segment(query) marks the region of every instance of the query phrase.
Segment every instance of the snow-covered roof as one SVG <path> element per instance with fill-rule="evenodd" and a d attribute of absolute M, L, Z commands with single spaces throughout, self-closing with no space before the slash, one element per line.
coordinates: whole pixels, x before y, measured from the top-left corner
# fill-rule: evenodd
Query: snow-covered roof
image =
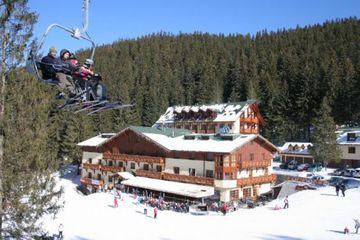
<path fill-rule="evenodd" d="M 118 175 L 122 178 L 126 180 L 129 179 L 136 177 L 132 174 L 128 172 L 118 172 L 117 175 Z"/>
<path fill-rule="evenodd" d="M 304 155 L 310 155 L 309 148 L 313 146 L 313 144 L 309 142 L 286 142 L 283 146 L 279 147 L 279 151 L 280 150 L 282 154 L 287 154 Z"/>
<path fill-rule="evenodd" d="M 79 146 L 90 146 L 95 147 L 99 146 L 115 135 L 115 133 L 103 133 L 101 134 L 96 136 L 92 138 L 86 140 L 77 144 Z"/>
<path fill-rule="evenodd" d="M 198 112 L 200 110 L 205 111 L 210 110 L 217 113 L 216 117 L 211 121 L 216 122 L 232 122 L 236 120 L 245 109 L 257 101 L 252 100 L 247 101 L 232 103 L 226 103 L 209 105 L 189 106 L 177 106 L 169 107 L 164 114 L 160 116 L 160 118 L 155 122 L 159 124 L 162 123 L 171 123 L 175 121 L 176 114 L 183 112 L 189 112 L 190 110 L 194 112 Z"/>
<path fill-rule="evenodd" d="M 208 152 L 231 152 L 237 148 L 252 140 L 258 136 L 256 134 L 252 134 L 234 135 L 235 139 L 233 140 L 220 140 L 211 137 L 207 140 L 202 140 L 199 138 L 195 137 L 197 135 L 187 135 L 190 136 L 194 136 L 195 139 L 187 139 L 182 136 L 174 137 L 174 138 L 159 134 L 147 133 L 142 133 L 147 137 L 169 150 L 176 151 L 185 151 Z"/>
<path fill-rule="evenodd" d="M 337 139 L 337 143 L 341 145 L 360 145 L 360 130 L 358 131 L 345 132 L 341 134 L 340 134 L 338 138 Z M 351 133 L 355 135 L 355 139 L 348 141 L 348 133 Z"/>
<path fill-rule="evenodd" d="M 78 144 L 78 146 L 94 146 L 98 147 L 104 144 L 109 140 L 116 137 L 126 130 L 132 130 L 170 151 L 180 151 L 203 152 L 208 152 L 229 153 L 258 137 L 277 150 L 276 146 L 260 135 L 254 134 L 223 134 L 219 135 L 213 134 L 192 134 L 187 130 L 181 129 L 165 128 L 159 129 L 151 127 L 145 127 L 131 126 L 116 134 L 112 134 L 110 138 L 103 138 L 99 135 Z"/>
<path fill-rule="evenodd" d="M 185 196 L 189 197 L 198 198 L 206 197 L 214 195 L 214 187 L 199 185 L 169 181 L 149 178 L 141 177 L 135 177 L 121 182 L 123 184 L 129 186 L 137 187 L 163 192 Z"/>

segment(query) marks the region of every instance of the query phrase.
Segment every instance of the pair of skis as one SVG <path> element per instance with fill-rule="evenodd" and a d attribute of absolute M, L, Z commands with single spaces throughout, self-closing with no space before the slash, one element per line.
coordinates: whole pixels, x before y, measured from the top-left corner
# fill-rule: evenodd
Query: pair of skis
<path fill-rule="evenodd" d="M 72 103 L 66 103 L 58 108 L 66 110 L 76 113 L 74 114 L 81 113 L 86 113 L 86 115 L 93 115 L 93 114 L 102 112 L 108 110 L 112 110 L 128 108 L 132 107 L 136 104 L 123 104 L 119 102 L 115 102 L 111 103 L 106 100 L 102 100 L 104 101 L 83 101 Z"/>

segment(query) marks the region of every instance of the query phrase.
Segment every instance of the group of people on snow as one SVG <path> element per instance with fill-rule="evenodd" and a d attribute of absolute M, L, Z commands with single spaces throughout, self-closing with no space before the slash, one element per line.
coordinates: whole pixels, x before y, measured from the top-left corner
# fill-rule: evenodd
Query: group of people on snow
<path fill-rule="evenodd" d="M 57 56 L 57 50 L 55 47 L 51 47 L 47 55 L 41 59 L 42 67 L 42 78 L 45 80 L 51 79 L 59 82 L 58 85 L 60 91 L 62 92 L 65 90 L 69 91 L 70 94 L 75 94 L 75 90 L 73 84 L 68 80 L 67 76 L 73 76 L 78 77 L 84 80 L 87 80 L 89 76 L 95 75 L 91 68 L 94 62 L 90 59 L 87 59 L 84 64 L 80 66 L 78 61 L 75 55 L 66 49 L 62 49 L 58 58 Z"/>

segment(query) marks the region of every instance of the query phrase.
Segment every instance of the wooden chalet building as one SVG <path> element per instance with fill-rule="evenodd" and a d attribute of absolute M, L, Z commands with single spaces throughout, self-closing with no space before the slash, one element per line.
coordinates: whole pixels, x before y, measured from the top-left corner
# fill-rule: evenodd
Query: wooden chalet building
<path fill-rule="evenodd" d="M 222 201 L 226 202 L 245 197 L 255 197 L 271 190 L 271 185 L 276 179 L 271 166 L 273 155 L 277 150 L 275 146 L 259 134 L 241 134 L 237 133 L 219 134 L 199 133 L 195 134 L 183 129 L 140 127 L 131 126 L 116 134 L 101 134 L 78 144 L 82 149 L 83 153 L 82 160 L 82 173 L 81 184 L 90 185 L 114 184 L 115 178 L 119 172 L 131 172 L 138 177 L 121 182 L 126 185 L 140 187 L 144 189 L 163 191 L 161 187 L 172 182 L 176 184 L 181 182 L 181 186 L 173 186 L 183 189 L 203 186 L 214 193 Z M 172 187 L 167 187 L 166 192 L 171 192 Z M 179 191 L 177 195 L 183 195 Z"/>
<path fill-rule="evenodd" d="M 163 127 L 187 129 L 194 133 L 219 133 L 223 132 L 230 133 L 253 134 L 258 134 L 260 127 L 264 123 L 262 118 L 256 101 L 254 99 L 242 102 L 217 104 L 212 105 L 190 106 L 177 106 L 169 107 L 163 115 L 162 114 L 153 127 Z"/>
<path fill-rule="evenodd" d="M 309 142 L 287 142 L 281 147 L 279 147 L 279 154 L 282 162 L 284 163 L 289 162 L 293 160 L 297 161 L 299 164 L 302 163 L 307 163 L 309 164 L 314 163 L 314 158 L 310 153 L 309 149 L 313 146 L 313 144 Z"/>

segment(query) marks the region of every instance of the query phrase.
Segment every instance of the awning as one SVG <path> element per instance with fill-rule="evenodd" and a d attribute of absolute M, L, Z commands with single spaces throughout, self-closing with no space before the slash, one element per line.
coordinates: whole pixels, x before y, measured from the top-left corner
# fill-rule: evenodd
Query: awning
<path fill-rule="evenodd" d="M 137 187 L 145 189 L 168 193 L 195 198 L 199 198 L 208 197 L 214 195 L 214 187 L 199 185 L 183 183 L 176 182 L 156 179 L 141 177 L 135 177 L 124 181 L 121 183 L 127 186 Z"/>
<path fill-rule="evenodd" d="M 134 175 L 128 172 L 118 172 L 115 174 L 125 180 L 130 179 L 135 177 Z"/>

